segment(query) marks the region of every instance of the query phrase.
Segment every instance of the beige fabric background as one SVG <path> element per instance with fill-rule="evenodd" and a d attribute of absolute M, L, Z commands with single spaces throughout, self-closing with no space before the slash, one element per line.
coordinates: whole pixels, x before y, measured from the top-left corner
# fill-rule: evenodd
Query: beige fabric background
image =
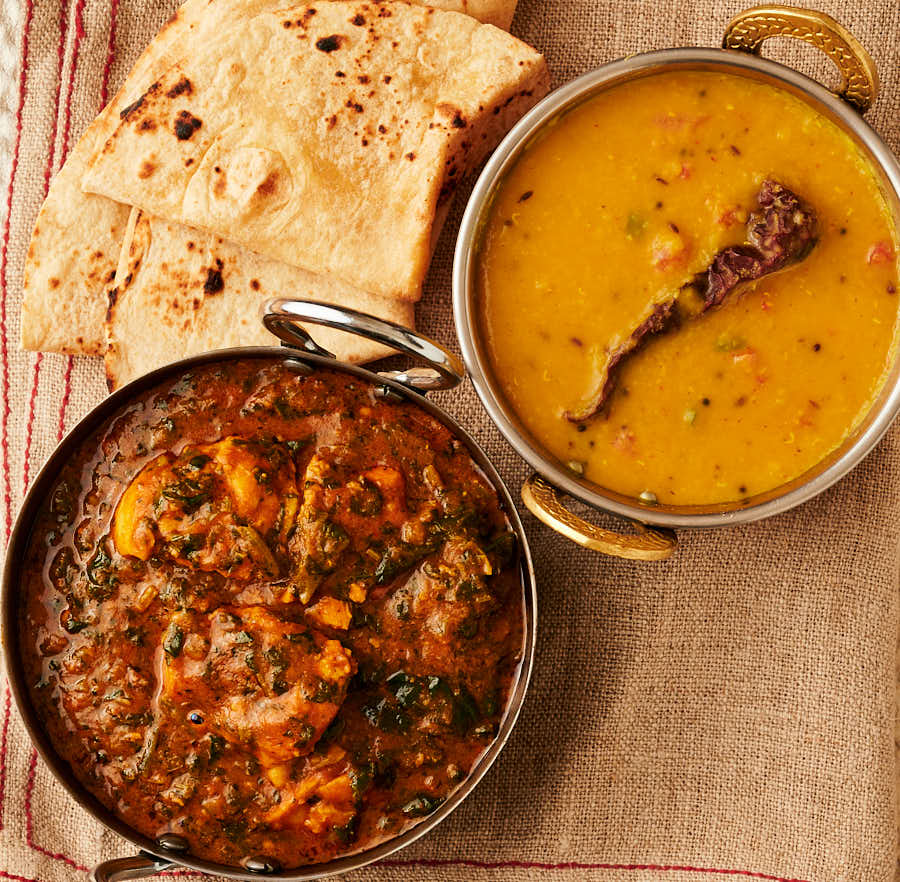
<path fill-rule="evenodd" d="M 527 517 L 540 590 L 540 635 L 536 671 L 520 724 L 493 770 L 463 807 L 437 831 L 387 864 L 353 875 L 357 880 L 571 880 L 701 882 L 738 878 L 819 882 L 886 882 L 895 875 L 895 676 L 900 550 L 900 431 L 895 429 L 849 479 L 799 510 L 758 525 L 682 536 L 682 547 L 670 563 L 649 565 L 610 561 L 575 549 Z M 16 44 L 0 48 L 0 115 L 0 138 L 3 205 L 11 167 L 11 212 L 0 220 L 1 329 L 0 430 L 5 468 L 0 520 L 18 508 L 25 485 L 56 443 L 61 427 L 69 427 L 104 394 L 98 363 L 25 353 L 18 349 L 21 272 L 28 235 L 51 172 L 177 0 L 22 0 L 5 2 L 4 28 Z M 547 54 L 557 84 L 622 54 L 682 44 L 717 45 L 726 21 L 745 4 L 728 0 L 522 0 L 513 30 Z M 0 878 L 53 882 L 85 878 L 87 865 L 130 849 L 83 814 L 38 762 L 0 684 Z M 871 48 L 883 76 L 883 92 L 870 119 L 896 151 L 900 145 L 900 4 L 895 0 L 818 0 Z M 526 470 L 491 426 L 468 387 L 442 400 L 480 439 L 514 489 Z M 420 326 L 447 342 L 455 341 L 449 309 L 449 267 L 457 214 L 444 235 L 420 315 Z M 827 78 L 833 75 L 811 50 L 776 46 L 767 51 Z M 2 62 L 23 50 L 23 29 L 27 33 L 21 110 L 19 73 Z"/>

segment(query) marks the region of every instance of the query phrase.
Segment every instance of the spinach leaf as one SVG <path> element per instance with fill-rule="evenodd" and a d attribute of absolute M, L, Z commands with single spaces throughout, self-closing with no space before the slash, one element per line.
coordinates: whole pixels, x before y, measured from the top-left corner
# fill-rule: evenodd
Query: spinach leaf
<path fill-rule="evenodd" d="M 441 805 L 444 800 L 438 797 L 432 797 L 423 793 L 419 793 L 403 806 L 401 810 L 406 815 L 410 817 L 422 817 L 432 813 Z"/>
<path fill-rule="evenodd" d="M 170 630 L 165 639 L 163 645 L 165 652 L 173 658 L 177 658 L 180 654 L 182 650 L 184 642 L 184 634 L 180 626 L 174 625 Z"/>

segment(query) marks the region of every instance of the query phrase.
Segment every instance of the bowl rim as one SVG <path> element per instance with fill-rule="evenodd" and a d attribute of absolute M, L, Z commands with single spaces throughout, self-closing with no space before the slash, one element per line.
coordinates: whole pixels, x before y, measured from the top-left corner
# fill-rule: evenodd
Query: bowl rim
<path fill-rule="evenodd" d="M 895 345 L 894 358 L 879 394 L 851 436 L 803 475 L 744 504 L 668 506 L 646 504 L 587 481 L 561 465 L 530 436 L 494 384 L 477 342 L 479 330 L 475 294 L 475 266 L 482 224 L 498 184 L 534 136 L 551 121 L 597 91 L 614 86 L 614 82 L 676 70 L 699 69 L 726 72 L 767 82 L 797 95 L 833 120 L 861 146 L 888 184 L 893 198 L 900 201 L 900 163 L 887 145 L 856 109 L 819 83 L 791 67 L 742 51 L 703 47 L 679 47 L 638 54 L 610 62 L 572 80 L 550 93 L 519 121 L 487 162 L 470 196 L 457 237 L 452 278 L 453 315 L 458 340 L 469 376 L 487 413 L 511 446 L 535 471 L 565 493 L 594 508 L 635 521 L 667 527 L 707 528 L 752 522 L 787 511 L 823 492 L 851 471 L 877 444 L 900 411 L 900 346 Z M 892 210 L 900 226 L 900 207 Z"/>
<path fill-rule="evenodd" d="M 432 400 L 401 383 L 360 366 L 285 346 L 242 347 L 208 352 L 165 365 L 138 377 L 111 394 L 85 414 L 58 444 L 33 480 L 17 515 L 11 533 L 0 586 L 0 643 L 11 692 L 31 742 L 58 782 L 85 811 L 143 852 L 180 867 L 237 880 L 264 879 L 303 882 L 348 872 L 383 859 L 418 840 L 447 818 L 472 792 L 496 760 L 509 739 L 519 717 L 533 673 L 537 636 L 537 589 L 530 547 L 514 501 L 495 467 L 476 440 L 449 414 Z M 20 653 L 19 609 L 24 563 L 36 513 L 70 452 L 121 409 L 154 386 L 201 365 L 243 359 L 274 360 L 349 373 L 374 385 L 392 390 L 434 417 L 460 440 L 496 491 L 502 508 L 518 539 L 523 626 L 521 659 L 515 672 L 505 710 L 496 736 L 480 755 L 467 776 L 434 812 L 392 838 L 362 850 L 318 864 L 263 874 L 206 860 L 166 847 L 130 827 L 103 804 L 76 778 L 68 762 L 56 752 L 31 702 Z"/>

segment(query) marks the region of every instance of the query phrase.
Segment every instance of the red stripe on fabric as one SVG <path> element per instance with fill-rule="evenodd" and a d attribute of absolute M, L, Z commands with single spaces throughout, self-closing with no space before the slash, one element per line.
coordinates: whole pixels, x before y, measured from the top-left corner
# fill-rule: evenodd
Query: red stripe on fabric
<path fill-rule="evenodd" d="M 713 875 L 733 876 L 763 880 L 767 882 L 808 882 L 798 878 L 782 877 L 748 870 L 701 867 L 686 865 L 630 864 L 575 862 L 549 863 L 513 860 L 492 862 L 462 859 L 414 859 L 410 860 L 383 860 L 374 865 L 398 868 L 411 867 L 435 868 L 444 867 L 465 867 L 481 869 L 532 869 L 550 871 L 563 871 L 593 869 L 624 871 L 702 873 Z M 30 788 L 26 795 L 26 824 L 29 839 L 28 844 L 35 850 L 53 859 L 61 861 L 83 872 L 89 869 L 62 854 L 50 852 L 31 841 Z M 159 875 L 187 877 L 204 877 L 192 870 L 167 870 Z M 33 786 L 36 752 L 34 752 L 29 779 L 29 788 Z"/>
<path fill-rule="evenodd" d="M 69 150 L 71 127 L 71 104 L 80 47 L 81 41 L 85 35 L 83 23 L 83 12 L 85 0 L 77 0 L 74 13 L 75 25 L 75 35 L 73 41 L 72 59 L 70 68 L 65 108 L 64 125 L 62 139 L 62 159 L 64 162 Z"/>
<path fill-rule="evenodd" d="M 71 121 L 71 109 L 72 99 L 81 43 L 85 33 L 83 22 L 83 13 L 85 0 L 77 0 L 74 13 L 75 21 L 75 36 L 73 42 L 72 60 L 70 66 L 69 76 L 65 109 L 65 119 L 62 140 L 62 161 L 65 162 L 70 149 Z M 60 406 L 58 420 L 57 442 L 62 439 L 64 432 L 66 411 L 71 394 L 71 377 L 73 365 L 73 356 L 68 356 L 64 377 L 64 390 Z"/>
<path fill-rule="evenodd" d="M 68 28 L 68 14 L 69 0 L 63 0 L 60 11 L 60 35 L 58 45 L 57 81 L 61 87 L 57 89 L 49 143 L 51 146 L 45 166 L 44 179 L 44 199 L 48 193 L 54 164 L 56 139 L 58 130 L 62 75 L 65 59 L 65 45 Z M 41 366 L 43 361 L 43 353 L 38 353 L 35 360 L 26 426 L 25 447 L 23 470 L 23 492 L 27 491 L 30 478 L 30 457 L 37 396 Z M 72 98 L 69 92 L 68 99 Z"/>
<path fill-rule="evenodd" d="M 62 74 L 65 57 L 65 43 L 68 26 L 68 0 L 64 0 L 60 13 L 60 36 L 58 44 L 58 56 L 57 81 L 60 87 L 56 91 L 50 146 L 44 176 L 44 195 L 45 199 L 49 189 L 54 157 L 56 137 L 58 126 Z M 26 428 L 25 450 L 23 468 L 23 487 L 27 490 L 30 474 L 30 456 L 40 371 L 44 353 L 38 353 L 35 362 Z M 23 54 L 22 58 L 23 76 L 20 93 L 24 95 L 26 82 L 24 78 L 28 60 L 27 53 L 27 43 L 23 36 Z M 31 833 L 30 800 L 30 789 L 26 794 L 26 817 L 27 835 L 30 840 Z M 29 788 L 33 785 L 37 754 L 33 752 L 29 777 Z M 7 743 L 4 737 L 0 759 L 0 766 L 5 767 L 7 752 Z M 4 322 L 3 330 L 4 356 L 6 353 L 6 327 Z M 6 280 L 4 271 L 4 307 L 7 291 Z M 12 200 L 13 183 L 11 178 L 10 187 L 10 205 Z M 26 22 L 25 34 L 31 23 L 30 15 Z M 7 539 L 9 538 L 10 522 L 8 517 L 7 524 Z M 4 446 L 7 442 L 7 434 L 4 425 Z M 8 225 L 5 238 L 8 239 Z M 7 362 L 4 357 L 4 369 Z M 8 464 L 8 458 L 4 461 Z"/>
<path fill-rule="evenodd" d="M 101 109 L 106 106 L 108 99 L 108 89 L 110 76 L 116 53 L 115 45 L 116 39 L 116 34 L 117 16 L 119 0 L 111 0 L 110 7 L 110 23 L 107 47 L 107 56 L 102 75 L 100 94 L 100 103 Z"/>
<path fill-rule="evenodd" d="M 7 871 L 0 870 L 0 878 L 8 880 L 13 880 L 13 882 L 41 882 L 43 881 L 34 878 L 6 872 Z"/>
<path fill-rule="evenodd" d="M 0 734 L 0 830 L 3 830 L 3 809 L 5 802 L 7 767 L 7 752 L 9 723 L 11 711 L 11 692 L 8 681 L 5 684 L 4 711 L 4 717 L 2 729 L 2 734 Z"/>
<path fill-rule="evenodd" d="M 26 841 L 29 847 L 38 852 L 55 860 L 61 861 L 77 870 L 88 872 L 89 868 L 58 852 L 52 852 L 35 842 L 33 836 L 33 826 L 32 797 L 35 781 L 38 755 L 36 750 L 32 750 L 28 776 L 26 784 L 24 806 L 26 829 Z"/>
<path fill-rule="evenodd" d="M 0 350 L 2 354 L 2 378 L 3 400 L 0 409 L 0 449 L 2 449 L 5 517 L 5 540 L 9 542 L 12 524 L 11 493 L 11 473 L 9 461 L 8 428 L 11 411 L 9 400 L 9 367 L 7 337 L 6 309 L 8 289 L 8 250 L 11 226 L 12 200 L 20 153 L 22 130 L 22 119 L 27 90 L 29 39 L 34 9 L 33 0 L 26 0 L 20 52 L 21 62 L 18 103 L 15 122 L 15 138 L 7 194 L 6 214 L 0 254 L 0 282 L 2 289 L 0 300 Z M 4 828 L 8 735 L 8 727 L 10 708 L 10 689 L 6 683 L 5 714 L 0 752 L 0 830 Z"/>
<path fill-rule="evenodd" d="M 548 863 L 516 860 L 491 862 L 465 859 L 413 859 L 409 860 L 383 860 L 379 865 L 397 867 L 414 866 L 432 868 L 447 866 L 462 866 L 481 869 L 531 869 L 551 871 L 560 871 L 586 869 L 597 869 L 631 871 L 702 873 L 758 879 L 768 882 L 808 882 L 797 878 L 789 878 L 748 870 L 699 867 L 684 865 L 629 864 L 572 862 Z"/>
<path fill-rule="evenodd" d="M 24 464 L 23 465 L 23 492 L 27 491 L 30 479 L 30 453 L 33 434 L 33 427 L 35 415 L 40 371 L 43 359 L 43 352 L 38 352 L 35 361 L 26 427 Z"/>
<path fill-rule="evenodd" d="M 77 0 L 75 12 L 75 34 L 66 100 L 65 119 L 62 148 L 64 157 L 68 154 L 71 128 L 71 102 L 81 40 L 84 36 L 83 17 L 84 0 Z M 87 872 L 88 868 L 79 864 L 64 854 L 50 852 L 35 842 L 33 836 L 32 794 L 36 776 L 37 752 L 32 751 L 25 796 L 26 840 L 29 847 L 53 859 L 62 861 L 76 869 Z M 23 68 L 20 90 L 20 103 L 17 118 L 17 134 L 14 163 L 17 161 L 21 134 L 21 115 L 25 94 L 27 59 L 27 38 L 31 20 L 31 0 L 28 1 L 22 51 Z M 36 360 L 27 427 L 24 469 L 24 484 L 28 485 L 29 461 L 38 379 L 42 354 L 39 353 Z M 10 705 L 10 691 L 7 683 L 6 692 L 6 711 L 0 748 L 0 808 L 4 805 L 6 770 L 7 739 Z M 59 413 L 58 438 L 63 434 L 66 407 L 71 393 L 71 373 L 74 359 L 69 356 L 64 381 L 64 392 Z M 6 420 L 3 422 L 4 470 L 6 476 L 7 542 L 10 534 L 10 510 Z M 61 80 L 67 19 L 67 0 L 61 8 L 61 34 L 59 48 L 58 80 Z M 3 268 L 4 289 L 3 293 L 4 317 L 6 296 L 5 273 L 6 250 L 9 234 L 9 216 L 4 237 Z M 4 323 L 2 328 L 4 364 L 4 389 L 8 391 L 8 381 L 6 353 L 6 328 Z M 52 147 L 45 171 L 45 198 L 48 191 L 53 160 Z M 57 93 L 51 144 L 55 143 L 56 128 L 58 121 L 60 88 Z M 8 200 L 11 205 L 14 170 L 10 182 Z M 25 877 L 12 876 L 1 871 L 3 878 L 25 879 Z"/>
<path fill-rule="evenodd" d="M 65 431 L 65 416 L 72 389 L 71 379 L 74 361 L 73 355 L 68 356 L 64 377 L 64 389 L 59 412 L 57 436 L 57 442 L 61 441 Z"/>
<path fill-rule="evenodd" d="M 56 98 L 49 142 L 50 148 L 44 173 L 44 196 L 48 192 L 54 164 L 56 140 L 58 129 L 62 70 L 64 66 L 65 56 L 65 45 L 68 27 L 68 0 L 63 0 L 60 10 L 60 32 L 57 50 L 58 59 L 57 72 L 57 82 L 60 86 L 56 91 Z"/>
<path fill-rule="evenodd" d="M 57 57 L 56 80 L 60 87 L 56 91 L 56 101 L 53 108 L 53 123 L 50 133 L 50 150 L 44 170 L 44 199 L 50 189 L 50 181 L 56 156 L 56 136 L 59 126 L 59 105 L 62 92 L 62 74 L 65 63 L 66 37 L 69 31 L 69 0 L 63 0 L 59 13 L 59 42 L 57 46 Z M 26 493 L 31 475 L 31 441 L 34 429 L 35 406 L 44 354 L 40 351 L 34 361 L 34 373 L 31 379 L 31 395 L 28 406 L 28 417 L 25 427 L 25 458 L 22 473 L 22 491 Z M 69 87 L 66 97 L 65 121 L 61 151 L 65 155 L 69 121 L 71 117 L 72 85 L 75 75 L 75 67 L 80 39 L 78 32 L 84 33 L 84 28 L 80 26 L 78 7 L 84 0 L 76 0 L 75 20 L 75 38 L 73 42 L 72 64 L 69 73 Z"/>
<path fill-rule="evenodd" d="M 15 126 L 15 138 L 7 194 L 6 214 L 0 254 L 0 282 L 2 289 L 0 300 L 0 353 L 2 357 L 2 378 L 3 400 L 0 409 L 0 446 L 3 462 L 5 520 L 5 537 L 7 544 L 11 535 L 12 519 L 11 490 L 11 474 L 9 461 L 8 428 L 11 412 L 9 390 L 9 368 L 7 335 L 8 253 L 11 224 L 12 200 L 20 153 L 22 129 L 22 118 L 27 88 L 29 37 L 33 16 L 33 0 L 26 0 L 21 47 L 21 66 L 19 84 L 19 96 Z"/>

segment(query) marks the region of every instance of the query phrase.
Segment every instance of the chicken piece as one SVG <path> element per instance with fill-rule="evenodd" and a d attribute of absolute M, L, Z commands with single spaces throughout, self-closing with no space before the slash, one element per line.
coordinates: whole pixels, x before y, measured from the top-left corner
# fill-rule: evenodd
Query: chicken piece
<path fill-rule="evenodd" d="M 279 803 L 266 814 L 265 823 L 274 830 L 293 829 L 304 829 L 316 835 L 332 830 L 347 828 L 357 814 L 357 795 L 354 789 L 354 783 L 358 778 L 355 768 L 348 762 L 346 752 L 337 745 L 333 745 L 321 756 L 312 757 L 296 780 L 286 782 L 279 786 L 281 798 Z"/>
<path fill-rule="evenodd" d="M 482 587 L 484 583 L 483 577 L 492 575 L 493 567 L 487 554 L 474 540 L 464 535 L 451 535 L 445 544 L 438 562 L 438 569 L 454 585 L 461 586 L 476 580 Z M 470 590 L 470 594 L 475 592 Z"/>
<path fill-rule="evenodd" d="M 284 535 L 293 521 L 299 503 L 294 476 L 293 462 L 286 448 L 276 444 L 265 445 L 231 437 L 199 449 L 201 453 L 211 457 L 224 478 L 236 517 L 245 521 L 264 536 L 279 520 L 283 500 L 290 503 L 281 518 L 280 533 Z"/>
<path fill-rule="evenodd" d="M 342 702 L 355 667 L 351 654 L 337 641 L 297 624 L 281 620 L 261 607 L 222 608 L 206 616 L 185 612 L 174 617 L 164 637 L 160 661 L 161 703 L 200 733 L 209 732 L 253 752 L 276 786 L 288 776 L 290 762 L 310 752 L 335 716 Z M 204 643 L 198 647 L 197 635 Z"/>
<path fill-rule="evenodd" d="M 292 575 L 290 588 L 286 591 L 283 599 L 288 602 L 295 599 L 303 603 L 309 602 L 323 577 L 334 570 L 339 556 L 349 543 L 349 535 L 330 520 L 325 495 L 325 484 L 331 482 L 332 465 L 317 453 L 308 463 L 303 482 L 303 499 L 297 519 L 296 529 L 289 542 L 289 550 L 296 563 Z"/>
<path fill-rule="evenodd" d="M 211 520 L 205 533 L 171 534 L 163 535 L 169 541 L 168 550 L 175 560 L 205 572 L 218 572 L 236 580 L 247 580 L 258 574 L 273 577 L 277 576 L 279 568 L 272 552 L 259 533 L 251 527 L 236 525 L 228 515 L 222 514 Z"/>
<path fill-rule="evenodd" d="M 152 513 L 165 485 L 170 482 L 172 475 L 171 466 L 174 458 L 168 454 L 162 454 L 146 465 L 130 483 L 121 497 L 115 511 L 112 529 L 112 537 L 118 553 L 148 560 L 156 543 L 156 536 L 153 528 L 155 520 Z"/>
<path fill-rule="evenodd" d="M 365 586 L 360 582 L 355 582 L 350 584 L 348 591 L 348 599 L 353 602 L 359 604 L 363 603 L 366 600 L 368 593 Z"/>
<path fill-rule="evenodd" d="M 381 530 L 386 522 L 399 528 L 407 518 L 405 478 L 398 469 L 382 465 L 378 465 L 366 471 L 335 492 L 339 521 L 353 534 L 371 535 Z"/>
<path fill-rule="evenodd" d="M 434 635 L 442 640 L 448 640 L 451 636 L 465 631 L 468 624 L 477 621 L 485 610 L 493 606 L 494 600 L 487 587 L 486 577 L 492 574 L 492 566 L 485 552 L 472 540 L 463 536 L 451 536 L 443 547 L 435 564 L 418 571 L 406 584 L 406 590 L 397 592 L 395 607 L 406 597 L 411 618 L 422 623 L 422 633 Z"/>
<path fill-rule="evenodd" d="M 187 448 L 179 455 L 163 454 L 144 467 L 123 493 L 113 519 L 112 537 L 119 553 L 147 560 L 161 544 L 170 558 L 205 572 L 217 572 L 235 579 L 248 579 L 259 573 L 272 577 L 278 576 L 278 565 L 265 537 L 274 542 L 283 542 L 294 523 L 299 506 L 293 461 L 286 446 L 231 437 L 213 444 Z"/>
<path fill-rule="evenodd" d="M 405 480 L 400 470 L 384 465 L 373 466 L 361 472 L 342 460 L 350 454 L 338 448 L 323 448 L 309 461 L 303 482 L 303 500 L 296 523 L 296 528 L 289 541 L 289 551 L 296 562 L 289 588 L 281 598 L 286 602 L 296 600 L 308 604 L 323 579 L 339 566 L 342 556 L 347 549 L 360 550 L 370 545 L 372 539 L 401 527 L 407 517 Z"/>
<path fill-rule="evenodd" d="M 497 538 L 507 535 L 502 532 L 490 539 L 468 533 L 463 525 L 457 524 L 442 537 L 438 550 L 424 559 L 412 560 L 398 556 L 387 563 L 382 585 L 371 592 L 363 608 L 365 613 L 377 617 L 378 660 L 393 668 L 421 675 L 435 675 L 452 679 L 459 673 L 459 652 L 478 652 L 498 602 L 492 577 L 505 558 Z M 370 658 L 370 635 L 361 629 L 348 630 L 347 639 L 363 666 Z"/>
<path fill-rule="evenodd" d="M 348 630 L 352 619 L 352 615 L 348 602 L 329 596 L 324 596 L 316 604 L 305 611 L 306 617 L 315 624 L 323 627 L 341 630 Z"/>

